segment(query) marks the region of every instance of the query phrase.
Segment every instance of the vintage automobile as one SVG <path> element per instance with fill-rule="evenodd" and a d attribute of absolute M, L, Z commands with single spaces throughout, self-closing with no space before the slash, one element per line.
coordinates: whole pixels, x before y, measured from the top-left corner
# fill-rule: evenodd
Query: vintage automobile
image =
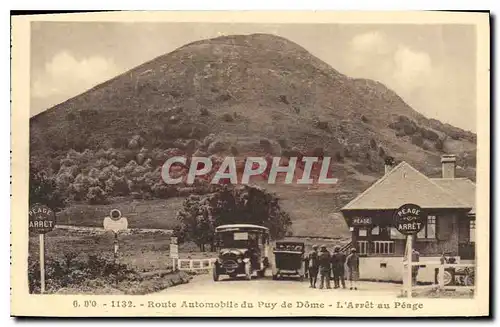
<path fill-rule="evenodd" d="M 267 268 L 269 267 L 269 261 L 268 257 L 269 251 L 269 229 L 262 226 L 247 224 L 232 224 L 230 225 L 223 225 L 216 227 L 215 232 L 216 245 L 219 254 L 213 266 L 213 280 L 218 281 L 220 275 L 227 275 L 231 278 L 235 278 L 239 275 L 244 275 L 247 280 L 251 279 L 253 274 L 256 273 L 258 277 L 263 277 Z"/>
<path fill-rule="evenodd" d="M 275 264 L 273 267 L 273 279 L 278 279 L 284 276 L 298 276 L 301 281 L 303 280 L 305 273 L 304 257 L 305 247 L 304 242 L 277 241 L 273 252 L 275 259 Z"/>

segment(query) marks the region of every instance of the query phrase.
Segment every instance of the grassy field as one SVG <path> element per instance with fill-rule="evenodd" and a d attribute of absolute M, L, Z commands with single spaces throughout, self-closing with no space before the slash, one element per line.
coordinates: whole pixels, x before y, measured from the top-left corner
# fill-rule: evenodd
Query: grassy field
<path fill-rule="evenodd" d="M 144 200 L 139 201 L 128 198 L 119 198 L 106 205 L 91 205 L 83 203 L 72 203 L 64 210 L 57 215 L 57 224 L 63 224 L 81 226 L 102 226 L 104 217 L 108 216 L 110 211 L 115 208 L 120 210 L 125 217 L 127 217 L 129 228 L 143 228 L 166 229 L 171 229 L 178 223 L 175 218 L 177 212 L 182 206 L 183 198 Z"/>
<path fill-rule="evenodd" d="M 168 270 L 172 268 L 172 262 L 169 255 L 170 236 L 163 233 L 154 233 L 126 234 L 119 235 L 119 261 L 130 266 L 134 269 L 143 272 Z M 82 257 L 94 254 L 112 257 L 113 253 L 113 242 L 114 238 L 112 233 L 95 233 L 87 231 L 69 231 L 56 229 L 46 235 L 45 242 L 46 257 L 54 259 L 63 259 L 67 253 L 72 252 Z M 191 243 L 181 244 L 179 251 L 193 258 L 201 258 L 210 257 L 211 253 L 198 253 L 195 245 Z M 38 237 L 30 237 L 29 251 L 31 256 L 38 257 L 39 250 Z"/>
<path fill-rule="evenodd" d="M 123 234 L 119 236 L 119 254 L 118 263 L 126 266 L 133 274 L 128 274 L 123 278 L 115 282 L 114 275 L 76 281 L 64 287 L 60 287 L 60 281 L 51 278 L 47 278 L 47 290 L 52 293 L 77 294 L 145 294 L 188 282 L 190 278 L 189 274 L 185 272 L 175 272 L 172 268 L 172 261 L 169 255 L 170 236 L 160 232 L 148 232 L 146 233 L 137 233 Z M 45 235 L 45 247 L 47 271 L 48 275 L 51 269 L 50 262 L 61 262 L 63 266 L 67 265 L 70 273 L 77 273 L 83 268 L 71 268 L 75 263 L 88 261 L 90 257 L 95 256 L 107 262 L 113 262 L 113 233 L 107 233 L 84 230 L 66 230 L 56 229 Z M 199 258 L 213 257 L 213 253 L 198 253 L 194 244 L 187 243 L 180 246 L 180 252 L 185 253 L 184 257 Z M 29 261 L 38 261 L 39 253 L 39 243 L 37 237 L 29 237 Z M 37 263 L 34 269 L 38 269 Z M 88 268 L 84 266 L 84 270 Z"/>
<path fill-rule="evenodd" d="M 293 235 L 302 236 L 327 237 L 345 237 L 349 235 L 349 231 L 344 219 L 338 211 L 342 205 L 348 202 L 352 195 L 344 193 L 336 193 L 336 188 L 320 189 L 309 189 L 305 187 L 277 185 L 266 185 L 267 189 L 278 194 L 283 209 L 290 214 L 293 224 Z M 111 204 L 103 205 L 91 205 L 83 203 L 73 203 L 57 215 L 57 224 L 84 226 L 102 226 L 103 220 L 113 208 L 119 209 L 128 220 L 130 228 L 167 229 L 173 229 L 178 223 L 175 217 L 178 210 L 182 208 L 183 198 L 144 200 L 139 201 L 126 198 L 115 199 Z"/>

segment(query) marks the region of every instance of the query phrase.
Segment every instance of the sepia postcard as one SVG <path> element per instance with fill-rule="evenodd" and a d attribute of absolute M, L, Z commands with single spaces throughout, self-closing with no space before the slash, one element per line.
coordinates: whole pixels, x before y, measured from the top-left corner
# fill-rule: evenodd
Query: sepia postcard
<path fill-rule="evenodd" d="M 12 16 L 12 114 L 11 315 L 18 316 L 86 317 L 257 317 L 490 316 L 490 30 L 488 13 L 432 12 L 126 12 Z"/>

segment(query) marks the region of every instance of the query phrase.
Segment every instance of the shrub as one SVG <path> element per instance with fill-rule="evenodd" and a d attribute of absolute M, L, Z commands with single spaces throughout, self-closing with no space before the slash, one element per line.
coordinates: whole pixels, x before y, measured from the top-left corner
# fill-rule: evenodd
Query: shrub
<path fill-rule="evenodd" d="M 177 192 L 176 187 L 172 186 L 173 185 L 168 185 L 163 182 L 156 182 L 151 188 L 152 193 L 155 197 L 165 199 L 177 196 Z"/>
<path fill-rule="evenodd" d="M 57 182 L 44 171 L 40 170 L 36 167 L 30 167 L 29 184 L 29 204 L 32 205 L 36 203 L 40 203 L 46 205 L 54 211 L 57 212 L 63 209 L 66 205 L 66 201 L 57 186 Z"/>
<path fill-rule="evenodd" d="M 417 132 L 417 128 L 416 125 L 412 124 L 405 124 L 403 127 L 404 134 L 409 136 L 415 134 Z"/>
<path fill-rule="evenodd" d="M 203 116 L 208 116 L 209 114 L 209 113 L 208 109 L 204 108 L 200 108 L 200 115 Z"/>
<path fill-rule="evenodd" d="M 232 98 L 231 95 L 226 93 L 227 94 L 221 94 L 218 96 L 217 97 L 217 101 L 221 101 L 224 102 L 230 100 Z"/>
<path fill-rule="evenodd" d="M 112 174 L 108 180 L 106 180 L 105 185 L 105 192 L 113 196 L 124 196 L 129 195 L 130 191 L 127 179 L 123 176 L 119 177 L 113 174 Z"/>
<path fill-rule="evenodd" d="M 135 135 L 129 140 L 128 144 L 128 148 L 133 149 L 135 149 L 141 147 L 144 143 L 144 139 L 139 135 Z"/>
<path fill-rule="evenodd" d="M 372 149 L 376 149 L 377 148 L 377 144 L 375 140 L 373 139 L 374 138 L 370 139 L 370 146 Z"/>
<path fill-rule="evenodd" d="M 212 154 L 224 151 L 225 149 L 226 151 L 226 145 L 224 142 L 220 141 L 213 141 L 208 148 L 208 152 Z"/>
<path fill-rule="evenodd" d="M 313 122 L 314 127 L 315 127 L 322 130 L 329 130 L 329 125 L 327 121 L 322 121 L 318 119 Z"/>
<path fill-rule="evenodd" d="M 100 187 L 98 186 L 92 186 L 94 187 L 90 187 L 86 196 L 86 201 L 90 204 L 106 204 L 107 202 L 106 192 Z"/>
<path fill-rule="evenodd" d="M 395 133 L 395 134 L 397 137 L 401 137 L 406 136 L 405 132 L 401 130 L 397 130 Z"/>
<path fill-rule="evenodd" d="M 118 136 L 117 136 L 113 139 L 112 144 L 113 148 L 119 148 L 117 149 L 123 148 L 127 148 L 129 143 L 129 141 L 126 137 Z"/>
<path fill-rule="evenodd" d="M 461 138 L 461 137 L 460 133 L 453 131 L 451 131 L 447 134 L 454 140 L 460 140 Z"/>
<path fill-rule="evenodd" d="M 423 128 L 422 127 L 420 131 L 422 135 L 425 139 L 427 139 L 431 141 L 435 141 L 439 139 L 439 135 L 435 132 L 429 129 Z"/>
<path fill-rule="evenodd" d="M 314 148 L 312 152 L 312 156 L 322 158 L 325 156 L 325 152 L 323 148 L 321 147 L 317 147 L 315 148 Z"/>
<path fill-rule="evenodd" d="M 435 149 L 439 151 L 443 151 L 444 147 L 444 140 L 442 139 L 438 139 L 434 144 Z"/>
<path fill-rule="evenodd" d="M 279 140 L 278 138 L 278 143 L 282 148 L 286 148 L 288 147 L 288 143 L 286 139 L 282 138 L 280 138 Z"/>
<path fill-rule="evenodd" d="M 383 149 L 384 148 L 380 146 L 379 149 L 378 153 L 379 157 L 384 158 L 385 158 L 386 154 L 385 150 Z"/>
<path fill-rule="evenodd" d="M 411 141 L 414 144 L 420 147 L 421 146 L 423 145 L 423 139 L 421 135 L 416 134 L 412 136 Z"/>
<path fill-rule="evenodd" d="M 222 119 L 227 122 L 234 122 L 234 120 L 233 116 L 229 113 L 225 113 L 224 115 L 223 113 Z"/>
<path fill-rule="evenodd" d="M 68 172 L 64 172 L 62 173 L 57 175 L 56 178 L 56 186 L 60 193 L 68 195 L 67 194 L 69 187 L 73 181 L 74 180 L 73 176 L 69 173 Z"/>
<path fill-rule="evenodd" d="M 340 151 L 336 151 L 335 154 L 335 160 L 339 162 L 342 162 L 344 159 Z"/>
<path fill-rule="evenodd" d="M 289 102 L 286 95 L 280 95 L 279 98 L 281 102 L 288 105 L 289 103 Z"/>

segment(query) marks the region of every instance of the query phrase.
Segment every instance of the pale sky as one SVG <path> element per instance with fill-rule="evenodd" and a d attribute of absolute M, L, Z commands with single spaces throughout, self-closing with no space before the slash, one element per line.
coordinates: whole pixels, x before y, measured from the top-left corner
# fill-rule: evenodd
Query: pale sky
<path fill-rule="evenodd" d="M 397 92 L 409 105 L 429 118 L 435 118 L 470 131 L 476 132 L 476 34 L 474 26 L 459 25 L 388 25 L 332 24 L 282 24 L 278 25 L 195 23 L 153 23 L 33 22 L 31 41 L 31 115 L 36 114 L 83 92 L 92 87 L 158 56 L 170 52 L 187 43 L 220 35 L 266 33 L 282 36 L 298 44 L 340 72 L 352 77 L 376 79 Z"/>

